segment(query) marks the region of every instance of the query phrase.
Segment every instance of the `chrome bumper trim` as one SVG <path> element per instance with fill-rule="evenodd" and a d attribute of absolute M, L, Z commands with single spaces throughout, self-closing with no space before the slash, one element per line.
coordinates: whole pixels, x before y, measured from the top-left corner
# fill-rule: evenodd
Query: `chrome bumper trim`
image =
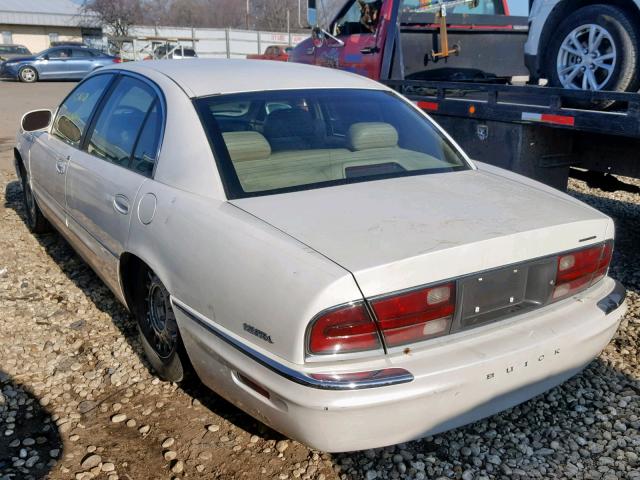
<path fill-rule="evenodd" d="M 171 300 L 172 305 L 196 323 L 243 354 L 270 370 L 291 381 L 306 387 L 324 390 L 350 391 L 364 389 L 384 387 L 408 383 L 414 380 L 413 374 L 403 369 L 392 368 L 367 372 L 355 372 L 359 377 L 356 381 L 348 378 L 348 374 L 342 374 L 342 379 L 339 373 L 331 372 L 309 375 L 290 368 L 264 355 L 232 337 L 218 328 L 209 321 L 172 296 Z M 360 378 L 367 373 L 371 374 L 367 378 Z"/>
<path fill-rule="evenodd" d="M 611 293 L 597 303 L 598 308 L 599 308 L 607 315 L 608 315 L 620 307 L 623 303 L 626 297 L 626 289 L 620 282 L 616 281 L 614 288 Z"/>

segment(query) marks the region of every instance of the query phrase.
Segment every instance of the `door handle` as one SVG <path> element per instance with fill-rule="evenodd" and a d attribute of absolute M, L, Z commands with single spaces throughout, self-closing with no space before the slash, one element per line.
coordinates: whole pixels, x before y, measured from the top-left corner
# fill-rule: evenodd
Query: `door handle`
<path fill-rule="evenodd" d="M 57 174 L 64 175 L 66 172 L 67 168 L 67 164 L 66 160 L 57 160 L 55 166 Z"/>
<path fill-rule="evenodd" d="M 128 215 L 130 208 L 129 199 L 125 196 L 120 194 L 114 195 L 113 203 L 113 207 L 115 211 L 119 213 L 124 215 Z"/>
<path fill-rule="evenodd" d="M 362 54 L 367 55 L 378 53 L 380 50 L 380 48 L 376 46 L 370 46 L 362 49 L 361 52 Z"/>

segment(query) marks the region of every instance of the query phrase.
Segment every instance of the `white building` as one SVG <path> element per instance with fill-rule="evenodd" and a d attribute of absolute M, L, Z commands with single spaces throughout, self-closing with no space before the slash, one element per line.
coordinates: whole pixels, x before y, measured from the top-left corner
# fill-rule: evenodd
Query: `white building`
<path fill-rule="evenodd" d="M 83 42 L 89 44 L 94 44 L 102 42 L 102 30 L 94 17 L 83 12 L 79 5 L 70 0 L 0 0 L 0 44 L 20 44 L 25 46 L 34 53 L 50 47 L 53 42 Z"/>

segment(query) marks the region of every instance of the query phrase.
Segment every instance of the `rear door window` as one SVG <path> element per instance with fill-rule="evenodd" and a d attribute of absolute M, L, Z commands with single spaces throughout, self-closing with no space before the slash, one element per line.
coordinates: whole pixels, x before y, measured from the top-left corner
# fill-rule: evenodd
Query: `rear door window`
<path fill-rule="evenodd" d="M 133 153 L 139 135 L 148 116 L 152 110 L 157 98 L 153 89 L 145 83 L 137 79 L 129 77 L 122 77 L 117 84 L 99 112 L 86 147 L 88 153 L 102 159 L 129 169 Z"/>
<path fill-rule="evenodd" d="M 72 49 L 72 57 L 75 58 L 83 59 L 92 58 L 93 56 L 92 52 L 90 50 L 86 49 Z"/>
<path fill-rule="evenodd" d="M 54 121 L 51 134 L 55 136 L 75 147 L 78 147 L 92 115 L 100 99 L 113 79 L 113 75 L 105 74 L 101 74 L 90 78 L 78 86 L 65 100 L 60 107 Z"/>

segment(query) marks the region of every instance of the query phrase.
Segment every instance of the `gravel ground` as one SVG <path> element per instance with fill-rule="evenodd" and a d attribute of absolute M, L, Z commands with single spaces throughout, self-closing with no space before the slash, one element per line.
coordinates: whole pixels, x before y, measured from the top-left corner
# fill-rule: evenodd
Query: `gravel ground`
<path fill-rule="evenodd" d="M 606 193 L 573 179 L 570 193 L 616 218 L 619 236 L 611 274 L 629 287 L 629 312 L 618 334 L 603 354 L 580 375 L 548 393 L 511 410 L 472 425 L 423 440 L 381 449 L 337 455 L 315 452 L 268 429 L 200 386 L 186 392 L 171 384 L 161 382 L 148 371 L 128 315 L 98 279 L 58 235 L 31 236 L 23 223 L 19 186 L 11 172 L 0 172 L 0 423 L 0 480 L 49 478 L 53 479 L 252 478 L 291 479 L 463 478 L 539 478 L 640 479 L 640 355 L 638 350 L 640 298 L 640 182 L 624 178 L 626 192 Z"/>

